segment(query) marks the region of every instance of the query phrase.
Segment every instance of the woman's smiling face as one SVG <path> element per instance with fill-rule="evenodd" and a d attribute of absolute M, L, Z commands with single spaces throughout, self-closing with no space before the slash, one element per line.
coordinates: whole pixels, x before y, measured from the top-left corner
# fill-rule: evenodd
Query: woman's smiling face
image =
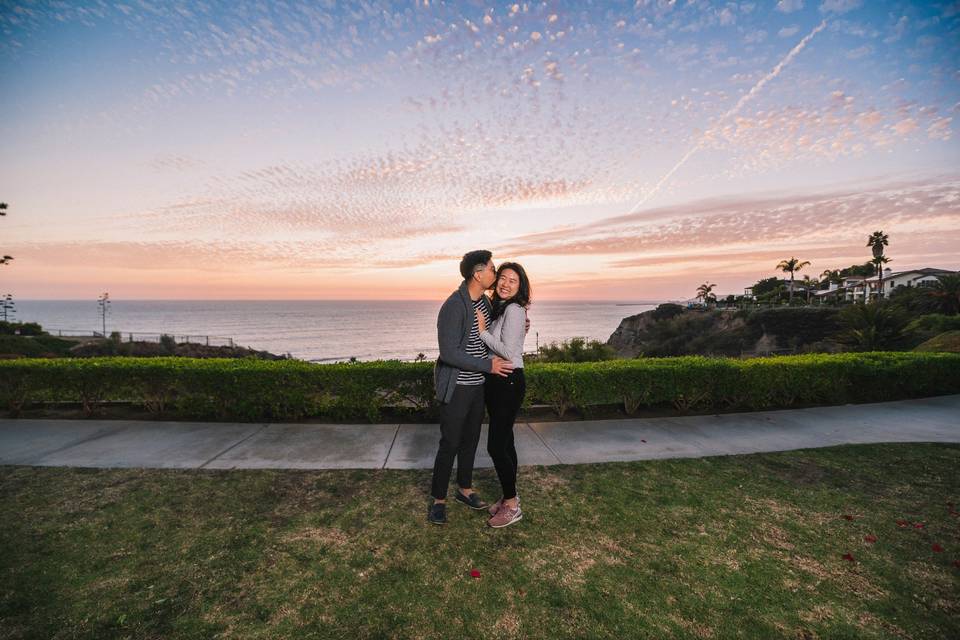
<path fill-rule="evenodd" d="M 497 281 L 496 288 L 497 293 L 500 299 L 507 300 L 513 297 L 518 293 L 520 285 L 520 278 L 516 271 L 505 267 L 501 272 Z"/>

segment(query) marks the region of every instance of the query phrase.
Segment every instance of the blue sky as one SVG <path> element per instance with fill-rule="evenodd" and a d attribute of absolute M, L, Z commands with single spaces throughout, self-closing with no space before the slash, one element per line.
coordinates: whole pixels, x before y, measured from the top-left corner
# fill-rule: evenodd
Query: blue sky
<path fill-rule="evenodd" d="M 0 196 L 12 206 L 2 225 L 5 250 L 17 259 L 1 276 L 20 298 L 85 298 L 104 290 L 129 298 L 354 298 L 435 297 L 455 284 L 458 256 L 481 246 L 526 264 L 544 297 L 615 299 L 685 297 L 707 278 L 722 292 L 740 292 L 790 255 L 812 261 L 811 274 L 867 260 L 865 238 L 877 228 L 890 234 L 892 267 L 960 267 L 955 248 L 960 236 L 957 124 L 960 113 L 960 2 L 862 2 L 851 0 L 756 2 L 542 2 L 185 3 L 180 2 L 5 2 L 0 9 L 0 76 L 5 98 Z"/>

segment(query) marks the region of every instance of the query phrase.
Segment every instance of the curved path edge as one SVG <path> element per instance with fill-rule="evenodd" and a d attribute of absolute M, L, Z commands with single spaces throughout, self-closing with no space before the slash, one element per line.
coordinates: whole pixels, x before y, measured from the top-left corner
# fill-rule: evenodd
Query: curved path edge
<path fill-rule="evenodd" d="M 269 424 L 83 420 L 1 419 L 0 424 L 0 465 L 112 468 L 253 469 L 431 469 L 440 433 L 437 424 Z M 906 442 L 960 443 L 960 394 L 881 403 L 728 414 L 658 418 L 516 424 L 515 431 L 518 457 L 522 465 L 570 464 L 743 454 L 813 448 L 847 444 Z M 475 464 L 479 467 L 493 466 L 485 451 L 486 424 Z"/>

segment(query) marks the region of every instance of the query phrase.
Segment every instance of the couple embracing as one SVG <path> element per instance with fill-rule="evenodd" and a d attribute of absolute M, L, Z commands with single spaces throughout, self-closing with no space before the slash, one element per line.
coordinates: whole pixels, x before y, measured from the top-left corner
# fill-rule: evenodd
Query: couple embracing
<path fill-rule="evenodd" d="M 528 328 L 527 311 L 530 301 L 530 284 L 524 269 L 519 264 L 508 262 L 495 269 L 491 252 L 482 250 L 465 253 L 459 266 L 463 282 L 441 307 L 438 318 L 439 357 L 434 370 L 436 396 L 441 405 L 441 436 L 433 470 L 431 493 L 434 500 L 428 509 L 428 522 L 435 524 L 446 524 L 446 499 L 454 458 L 457 462 L 456 500 L 474 510 L 488 510 L 491 516 L 486 524 L 497 528 L 511 525 L 522 518 L 516 484 L 518 464 L 513 432 L 514 422 L 526 389 L 522 359 L 524 339 Z M 502 488 L 502 497 L 493 505 L 486 504 L 472 488 L 472 474 L 485 406 L 489 416 L 489 433 L 487 447 Z M 485 292 L 493 287 L 490 298 Z"/>

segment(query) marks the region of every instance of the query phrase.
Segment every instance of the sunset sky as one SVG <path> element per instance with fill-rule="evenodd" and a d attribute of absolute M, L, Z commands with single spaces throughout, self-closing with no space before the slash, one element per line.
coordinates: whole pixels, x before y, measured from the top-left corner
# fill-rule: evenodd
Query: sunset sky
<path fill-rule="evenodd" d="M 438 298 L 458 284 L 458 258 L 468 249 L 485 248 L 526 265 L 540 299 L 658 300 L 692 297 L 698 284 L 709 280 L 720 294 L 739 293 L 791 255 L 811 262 L 810 275 L 868 260 L 867 235 L 878 228 L 889 234 L 892 269 L 960 266 L 960 3 L 840 0 L 571 2 L 178 2 L 127 0 L 116 2 L 0 2 L 0 87 L 2 91 L 0 198 L 11 206 L 0 224 L 0 251 L 16 258 L 0 270 L 0 289 L 20 299 L 92 299 L 105 290 L 118 299 L 251 299 Z"/>

